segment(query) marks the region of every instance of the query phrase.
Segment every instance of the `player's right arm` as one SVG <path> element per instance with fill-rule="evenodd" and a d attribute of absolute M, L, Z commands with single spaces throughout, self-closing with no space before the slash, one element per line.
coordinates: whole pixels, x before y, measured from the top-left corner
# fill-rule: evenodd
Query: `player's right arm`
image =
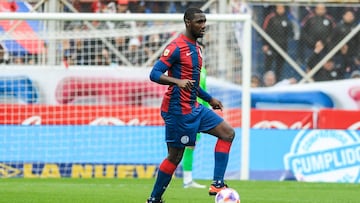
<path fill-rule="evenodd" d="M 174 64 L 178 63 L 180 59 L 180 51 L 176 44 L 174 43 L 170 43 L 165 49 L 159 60 L 155 63 L 152 70 L 150 74 L 150 80 L 159 84 L 166 85 L 176 85 L 180 88 L 189 91 L 194 87 L 195 80 L 187 79 L 181 79 L 166 75 L 167 74 L 163 74 L 168 71 L 173 65 Z"/>
<path fill-rule="evenodd" d="M 183 79 L 178 79 L 164 74 L 168 69 L 167 65 L 162 62 L 160 60 L 156 62 L 150 74 L 150 80 L 159 84 L 166 85 L 176 85 L 180 88 L 189 91 L 194 87 L 194 84 L 195 80 Z"/>

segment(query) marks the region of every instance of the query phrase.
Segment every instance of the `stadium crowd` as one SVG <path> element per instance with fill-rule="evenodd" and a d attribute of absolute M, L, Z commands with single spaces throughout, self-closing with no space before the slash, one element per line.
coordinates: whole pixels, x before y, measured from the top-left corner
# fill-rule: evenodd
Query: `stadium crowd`
<path fill-rule="evenodd" d="M 328 8 L 323 4 L 318 4 L 311 8 L 306 8 L 308 12 L 303 12 L 303 17 L 298 21 L 299 27 L 296 53 L 295 58 L 304 68 L 308 73 L 313 68 L 353 30 L 359 23 L 359 13 L 358 8 L 351 7 Z M 337 52 L 314 74 L 313 79 L 316 81 L 325 81 L 350 78 L 352 72 L 359 69 L 359 65 L 358 61 L 360 57 L 360 34 L 359 32 L 347 42 L 343 44 L 338 52 Z M 294 40 L 295 28 L 296 24 L 292 23 L 292 15 L 290 9 L 280 5 L 276 5 L 270 13 L 266 15 L 263 24 L 263 29 L 284 51 L 288 52 L 289 46 Z M 283 79 L 284 58 L 273 48 L 269 46 L 268 42 L 264 40 L 263 51 L 265 56 L 264 67 L 265 72 L 274 69 L 279 80 Z"/>
<path fill-rule="evenodd" d="M 252 10 L 254 19 L 273 40 L 282 49 L 307 72 L 311 71 L 332 49 L 360 23 L 360 7 L 353 6 L 335 5 L 328 6 L 323 4 L 305 5 L 281 5 L 245 4 L 240 0 L 230 0 L 229 9 L 234 13 L 243 13 Z M 130 35 L 122 34 L 107 40 L 114 46 L 115 50 L 111 49 L 104 43 L 104 39 L 99 38 L 62 40 L 62 46 L 63 51 L 63 62 L 67 65 L 99 65 L 103 66 L 120 65 L 140 66 L 145 64 L 149 65 L 149 60 L 154 54 L 174 33 L 165 33 L 161 34 L 151 34 L 134 37 Z M 82 0 L 69 0 L 71 7 L 64 6 L 64 12 L 124 13 L 182 13 L 189 6 L 200 7 L 205 3 L 201 1 L 155 1 L 133 0 L 98 0 L 94 1 Z M 266 40 L 256 33 L 253 38 L 253 58 L 258 59 L 253 61 L 254 76 L 257 86 L 271 86 L 277 84 L 295 84 L 300 77 L 289 65 L 282 55 Z M 314 81 L 325 81 L 351 78 L 354 72 L 360 71 L 360 32 L 358 32 L 333 55 L 312 77 Z M 64 25 L 64 30 L 81 31 L 92 29 L 100 30 L 123 29 L 124 33 L 133 31 L 136 27 L 152 26 L 143 22 L 100 22 L 94 21 L 89 24 L 82 22 L 69 22 Z M 15 54 L 5 58 L 4 47 L 0 47 L 1 64 L 37 64 L 36 57 L 24 57 Z M 267 82 L 270 75 L 274 75 L 271 84 Z M 240 48 L 242 41 L 238 38 Z M 211 66 L 209 72 L 211 76 Z"/>

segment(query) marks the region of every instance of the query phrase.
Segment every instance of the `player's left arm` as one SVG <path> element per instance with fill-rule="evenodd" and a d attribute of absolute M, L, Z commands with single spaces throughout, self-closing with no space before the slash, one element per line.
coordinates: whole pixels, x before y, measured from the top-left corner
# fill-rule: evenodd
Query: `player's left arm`
<path fill-rule="evenodd" d="M 222 105 L 221 101 L 220 101 L 217 99 L 213 97 L 208 93 L 205 91 L 200 87 L 198 87 L 198 94 L 197 96 L 210 104 L 213 109 L 218 109 L 222 110 L 223 109 L 223 105 Z"/>

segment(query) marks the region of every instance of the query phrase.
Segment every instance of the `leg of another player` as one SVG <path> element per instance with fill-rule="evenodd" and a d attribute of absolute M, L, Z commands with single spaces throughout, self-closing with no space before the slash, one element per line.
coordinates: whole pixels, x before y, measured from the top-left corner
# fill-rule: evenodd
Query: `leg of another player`
<path fill-rule="evenodd" d="M 184 148 L 180 148 L 172 147 L 168 145 L 167 144 L 168 150 L 168 155 L 166 159 L 160 164 L 156 180 L 150 197 L 147 201 L 147 203 L 160 203 L 164 202 L 161 199 L 167 187 L 171 180 L 172 176 L 174 172 L 181 160 L 184 152 Z"/>
<path fill-rule="evenodd" d="M 193 164 L 193 160 L 194 148 L 196 147 L 192 147 L 188 146 L 190 147 L 186 147 L 184 152 L 183 159 L 183 184 L 184 188 L 206 188 L 206 186 L 204 185 L 202 185 L 194 181 L 192 175 Z M 200 138 L 200 133 L 198 133 L 197 136 L 196 140 L 198 141 Z"/>
<path fill-rule="evenodd" d="M 209 131 L 208 133 L 217 137 L 218 137 L 217 143 L 216 143 L 214 152 L 215 154 L 215 163 L 213 181 L 210 187 L 209 191 L 209 195 L 216 195 L 216 193 L 222 189 L 227 186 L 224 182 L 224 177 L 229 157 L 229 153 L 231 146 L 233 140 L 235 136 L 235 132 L 234 130 L 227 122 L 223 121 L 217 126 Z"/>

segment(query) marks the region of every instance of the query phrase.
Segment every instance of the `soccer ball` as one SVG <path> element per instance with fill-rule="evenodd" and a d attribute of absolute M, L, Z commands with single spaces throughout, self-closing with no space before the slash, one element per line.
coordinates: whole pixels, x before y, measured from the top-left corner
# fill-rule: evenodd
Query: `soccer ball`
<path fill-rule="evenodd" d="M 215 199 L 215 203 L 240 203 L 240 195 L 233 189 L 229 188 L 225 188 L 216 194 Z"/>

